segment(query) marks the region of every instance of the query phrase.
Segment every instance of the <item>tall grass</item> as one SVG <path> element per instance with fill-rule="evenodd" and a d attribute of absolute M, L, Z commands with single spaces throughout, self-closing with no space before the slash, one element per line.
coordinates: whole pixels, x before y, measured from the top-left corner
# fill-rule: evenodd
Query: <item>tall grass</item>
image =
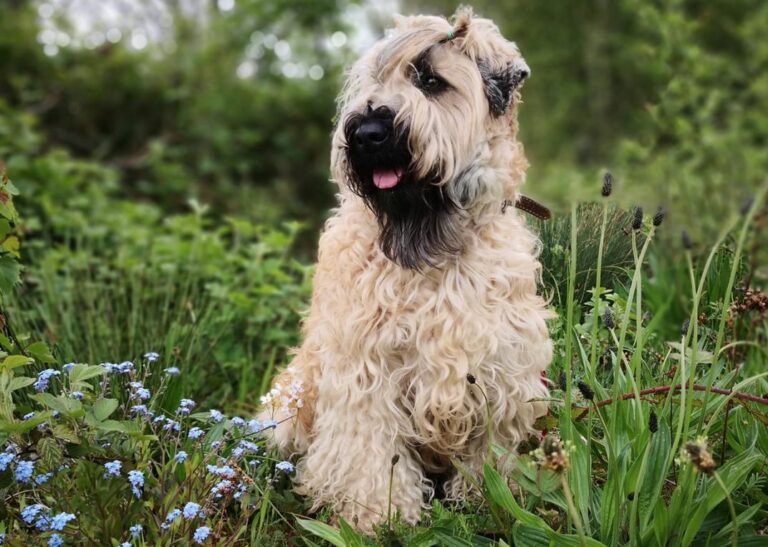
<path fill-rule="evenodd" d="M 752 278 L 746 249 L 751 247 L 755 217 L 764 205 L 764 191 L 745 214 L 728 219 L 720 240 L 704 254 L 667 247 L 666 227 L 646 216 L 640 221 L 606 203 L 574 206 L 569 215 L 543 227 L 545 279 L 559 315 L 550 325 L 556 350 L 549 376 L 554 381 L 550 414 L 538 424 L 550 432 L 541 446 L 534 440 L 514 455 L 492 445 L 482 477 L 474 478 L 482 495 L 459 503 L 433 501 L 432 511 L 415 528 L 400 523 L 393 507 L 376 539 L 364 537 L 326 511 L 313 515 L 302 514 L 307 505 L 292 494 L 257 483 L 260 501 L 234 531 L 230 543 L 290 541 L 312 545 L 322 541 L 336 545 L 404 544 L 416 546 L 439 545 L 758 545 L 767 527 L 768 412 L 765 338 L 768 328 L 765 311 L 742 312 L 732 307 L 742 280 Z M 291 229 L 274 231 L 235 221 L 224 227 L 212 226 L 201 212 L 152 222 L 148 232 L 51 239 L 34 252 L 23 286 L 9 311 L 18 332 L 49 339 L 60 361 L 116 361 L 156 349 L 181 368 L 183 375 L 162 390 L 161 408 L 173 409 L 182 393 L 200 399 L 201 405 L 248 411 L 297 336 L 298 314 L 308 295 L 308 269 L 290 258 Z M 498 458 L 515 465 L 501 473 Z"/>
<path fill-rule="evenodd" d="M 554 389 L 551 415 L 541 422 L 551 431 L 541 448 L 510 455 L 495 447 L 495 455 L 516 463 L 508 479 L 503 478 L 492 461 L 485 467 L 483 497 L 467 505 L 449 506 L 450 526 L 436 504 L 432 518 L 416 529 L 399 528 L 399 537 L 406 545 L 684 545 L 763 545 L 768 518 L 765 474 L 768 469 L 768 397 L 768 372 L 746 373 L 764 367 L 768 352 L 746 336 L 766 336 L 768 318 L 764 311 L 742 319 L 730 306 L 739 276 L 750 277 L 742 261 L 756 213 L 764 205 L 764 189 L 744 215 L 727 219 L 721 237 L 705 255 L 659 247 L 657 235 L 665 230 L 662 216 L 644 217 L 632 227 L 632 215 L 613 212 L 608 204 L 577 207 L 543 232 L 543 239 L 562 246 L 544 253 L 547 274 L 558 286 L 555 299 L 561 314 L 551 327 L 557 350 L 550 377 L 562 379 L 562 390 Z M 351 539 L 326 528 L 323 537 L 337 545 L 351 545 Z M 606 277 L 601 266 L 605 256 L 608 264 L 623 264 Z M 668 258 L 676 256 L 677 268 L 664 268 Z M 740 354 L 730 353 L 723 348 L 744 348 Z M 584 254 L 596 263 L 589 267 Z M 728 337 L 724 325 L 732 325 Z M 751 329 L 737 328 L 747 322 Z M 507 481 L 516 484 L 515 494 Z"/>
<path fill-rule="evenodd" d="M 192 213 L 138 224 L 127 222 L 98 234 L 88 231 L 58 232 L 58 236 L 30 249 L 24 283 L 10 300 L 9 313 L 18 328 L 50 343 L 61 362 L 118 362 L 149 351 L 161 351 L 166 366 L 178 366 L 184 373 L 177 389 L 205 401 L 228 401 L 231 407 L 254 411 L 254 397 L 262 392 L 275 364 L 284 360 L 288 348 L 297 342 L 297 322 L 309 296 L 309 268 L 293 259 L 289 253 L 299 225 L 270 229 L 239 220 L 220 226 L 211 226 L 202 209 Z"/>

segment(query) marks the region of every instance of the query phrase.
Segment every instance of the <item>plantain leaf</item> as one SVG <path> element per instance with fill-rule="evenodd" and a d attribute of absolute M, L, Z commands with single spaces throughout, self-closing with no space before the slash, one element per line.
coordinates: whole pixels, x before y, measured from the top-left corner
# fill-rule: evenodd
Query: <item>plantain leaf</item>
<path fill-rule="evenodd" d="M 761 454 L 752 446 L 751 448 L 734 457 L 717 472 L 725 486 L 729 494 L 742 485 L 755 465 L 762 460 Z M 682 541 L 683 545 L 691 545 L 706 516 L 719 504 L 725 500 L 726 493 L 714 479 L 710 477 L 707 481 L 707 489 L 705 497 L 697 505 L 696 511 L 688 517 L 688 521 Z"/>
<path fill-rule="evenodd" d="M 339 518 L 340 533 L 345 543 L 348 547 L 363 547 L 364 545 L 362 536 L 351 527 L 343 518 Z"/>
<path fill-rule="evenodd" d="M 297 523 L 307 531 L 338 547 L 347 547 L 340 532 L 336 529 L 324 523 L 311 519 L 305 519 L 297 518 Z"/>
<path fill-rule="evenodd" d="M 493 467 L 486 463 L 484 467 L 485 489 L 489 500 L 502 508 L 510 514 L 518 521 L 527 526 L 542 530 L 552 530 L 543 519 L 521 508 L 515 499 L 507 484 Z"/>

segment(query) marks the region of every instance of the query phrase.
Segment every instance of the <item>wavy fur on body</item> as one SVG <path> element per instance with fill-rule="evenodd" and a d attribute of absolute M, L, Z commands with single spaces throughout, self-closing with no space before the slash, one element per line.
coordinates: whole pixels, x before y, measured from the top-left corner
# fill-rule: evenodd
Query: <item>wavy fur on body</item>
<path fill-rule="evenodd" d="M 332 172 L 340 188 L 340 203 L 321 235 L 310 311 L 303 325 L 304 340 L 289 367 L 277 376 L 260 417 L 279 421 L 272 440 L 285 455 L 299 454 L 296 480 L 299 491 L 313 498 L 316 506 L 327 505 L 366 532 L 387 516 L 390 465 L 396 455 L 391 503 L 405 521 L 416 522 L 434 492 L 433 473 L 454 473 L 443 488 L 449 498 L 466 496 L 467 487 L 449 463 L 453 456 L 472 472 L 479 472 L 487 450 L 488 412 L 481 388 L 487 396 L 494 442 L 512 450 L 532 433 L 534 420 L 546 413 L 547 389 L 540 376 L 550 362 L 552 350 L 545 321 L 551 315 L 537 290 L 540 266 L 536 258 L 538 242 L 515 209 L 502 210 L 502 200 L 515 200 L 528 163 L 516 138 L 519 83 L 529 73 L 515 45 L 505 40 L 490 20 L 474 18 L 467 9 L 456 14 L 452 24 L 439 17 L 397 17 L 396 28 L 353 66 L 339 101 L 339 123 L 333 139 Z M 453 205 L 431 221 L 443 223 L 437 233 L 450 233 L 450 245 L 426 245 L 416 236 L 400 233 L 404 246 L 415 245 L 429 258 L 415 265 L 404 264 L 399 255 L 382 251 L 382 233 L 393 213 L 371 197 L 377 188 L 361 191 L 353 177 L 362 177 L 351 164 L 349 119 L 371 109 L 390 108 L 398 135 L 406 140 L 410 159 L 401 185 L 435 185 Z M 447 85 L 431 96 L 418 86 L 420 54 Z M 476 386 L 467 381 L 468 373 L 476 377 Z M 419 224 L 404 222 L 405 231 Z"/>

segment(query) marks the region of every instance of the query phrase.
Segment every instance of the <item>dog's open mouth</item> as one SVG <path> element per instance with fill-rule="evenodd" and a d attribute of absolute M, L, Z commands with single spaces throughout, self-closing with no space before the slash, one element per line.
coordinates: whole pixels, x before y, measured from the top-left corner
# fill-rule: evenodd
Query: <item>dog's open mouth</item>
<path fill-rule="evenodd" d="M 382 169 L 378 169 L 374 170 L 372 176 L 373 184 L 379 189 L 384 190 L 393 188 L 403 180 L 405 172 L 403 168 Z"/>

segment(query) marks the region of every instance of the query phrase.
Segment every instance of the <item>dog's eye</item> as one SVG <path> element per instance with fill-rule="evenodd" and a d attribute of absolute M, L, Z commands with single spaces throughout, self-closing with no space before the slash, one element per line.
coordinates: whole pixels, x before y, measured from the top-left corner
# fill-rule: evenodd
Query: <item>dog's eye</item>
<path fill-rule="evenodd" d="M 416 74 L 415 85 L 427 96 L 433 96 L 438 94 L 448 88 L 448 83 L 442 78 L 432 72 L 424 72 Z"/>

